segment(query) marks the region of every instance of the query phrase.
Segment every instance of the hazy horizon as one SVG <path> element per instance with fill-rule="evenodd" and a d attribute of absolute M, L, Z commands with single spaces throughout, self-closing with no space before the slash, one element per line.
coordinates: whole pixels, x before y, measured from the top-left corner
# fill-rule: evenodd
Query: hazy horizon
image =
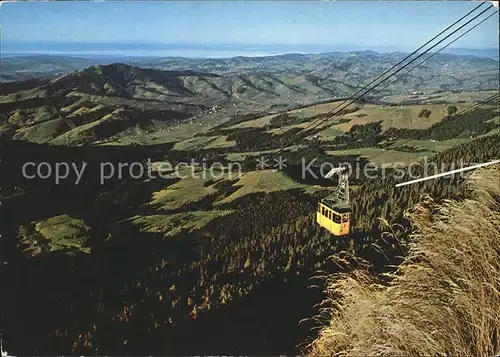
<path fill-rule="evenodd" d="M 1 57 L 44 56 L 63 56 L 89 58 L 104 57 L 145 58 L 177 57 L 194 59 L 211 58 L 260 57 L 293 54 L 299 54 L 310 55 L 337 52 L 341 53 L 371 51 L 382 54 L 399 52 L 406 53 L 413 52 L 412 48 L 382 46 L 369 48 L 358 46 L 327 46 L 257 45 L 250 45 L 228 44 L 223 45 L 199 44 L 169 44 L 105 43 L 96 44 L 56 43 L 21 44 L 14 45 L 2 43 L 2 52 Z M 451 47 L 445 49 L 442 54 L 474 55 L 481 57 L 488 57 L 498 59 L 498 48 L 473 48 Z"/>
<path fill-rule="evenodd" d="M 468 1 L 422 2 L 369 2 L 302 2 L 253 1 L 249 2 L 180 2 L 7 2 L 0 5 L 0 16 L 2 28 L 2 53 L 51 54 L 67 55 L 84 54 L 94 55 L 202 57 L 214 58 L 220 57 L 278 55 L 288 53 L 316 53 L 372 50 L 378 52 L 411 52 L 477 5 Z M 498 48 L 498 14 L 453 44 L 456 48 L 480 49 Z"/>

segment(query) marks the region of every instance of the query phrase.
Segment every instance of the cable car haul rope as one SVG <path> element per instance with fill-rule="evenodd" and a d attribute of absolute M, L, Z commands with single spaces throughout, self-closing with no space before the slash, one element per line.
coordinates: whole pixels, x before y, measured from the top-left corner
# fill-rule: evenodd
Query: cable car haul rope
<path fill-rule="evenodd" d="M 324 178 L 330 178 L 335 175 L 338 175 L 339 179 L 338 183 L 331 194 L 318 203 L 316 215 L 316 222 L 335 236 L 344 236 L 349 234 L 352 211 L 349 199 L 349 193 L 348 174 L 344 168 L 333 168 Z M 388 74 L 432 42 L 480 8 L 486 3 L 482 2 L 480 4 L 428 41 L 423 45 L 378 77 L 352 95 L 349 99 L 341 103 L 328 112 L 330 116 L 317 122 L 313 122 L 308 126 L 302 130 L 305 132 L 327 122 L 334 117 L 338 115 L 347 107 L 393 77 L 418 59 L 423 56 L 438 45 L 494 7 L 494 4 L 488 7 L 430 47 L 409 62 L 405 64 L 391 74 Z M 481 24 L 499 11 L 495 11 L 445 45 L 443 47 L 408 70 L 403 75 L 408 73 L 420 66 L 438 53 Z M 463 112 L 467 112 L 480 105 L 499 98 L 496 94 Z M 382 89 L 393 83 L 402 77 L 400 76 L 386 85 Z M 393 143 L 391 146 L 398 146 L 403 143 Z M 280 148 L 276 153 L 282 152 L 283 148 Z M 379 154 L 371 155 L 372 158 Z"/>

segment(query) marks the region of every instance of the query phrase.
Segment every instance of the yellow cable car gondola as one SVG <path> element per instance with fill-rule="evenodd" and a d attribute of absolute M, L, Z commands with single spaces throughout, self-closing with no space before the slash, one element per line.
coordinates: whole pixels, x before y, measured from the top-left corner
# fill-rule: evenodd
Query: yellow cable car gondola
<path fill-rule="evenodd" d="M 326 229 L 334 235 L 341 236 L 349 234 L 351 217 L 351 208 L 349 200 L 348 174 L 344 172 L 344 169 L 339 167 L 331 170 L 325 177 L 328 178 L 332 177 L 336 172 L 339 176 L 339 181 L 338 185 L 332 194 L 321 200 L 318 204 L 318 209 L 316 215 L 316 222 L 322 227 Z"/>

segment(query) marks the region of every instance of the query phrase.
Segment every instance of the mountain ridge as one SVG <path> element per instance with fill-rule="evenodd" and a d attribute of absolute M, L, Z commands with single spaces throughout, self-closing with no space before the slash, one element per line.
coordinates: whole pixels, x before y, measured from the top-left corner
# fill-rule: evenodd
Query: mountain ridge
<path fill-rule="evenodd" d="M 360 57 L 355 53 L 336 55 L 323 55 L 285 57 L 249 58 L 245 57 L 227 60 L 173 61 L 140 66 L 124 63 L 99 64 L 90 66 L 50 79 L 33 79 L 5 84 L 0 87 L 2 119 L 2 131 L 15 137 L 36 142 L 53 142 L 68 144 L 98 142 L 122 135 L 146 134 L 150 131 L 170 130 L 175 123 L 189 118 L 191 122 L 197 118 L 203 117 L 207 120 L 222 122 L 243 109 L 248 113 L 259 112 L 271 113 L 273 108 L 289 108 L 341 98 L 347 98 L 400 59 L 398 55 L 391 57 L 370 52 Z M 376 92 L 375 99 L 395 94 L 434 93 L 453 90 L 472 91 L 496 89 L 498 76 L 488 73 L 496 68 L 497 62 L 490 60 L 463 58 L 456 60 L 455 56 L 438 55 L 405 77 Z M 77 133 L 64 140 L 59 137 L 71 131 Z M 74 127 L 84 126 L 86 134 L 79 138 L 81 132 Z M 123 121 L 123 115 L 129 116 L 133 112 L 133 120 Z M 116 112 L 118 107 L 134 111 Z M 107 130 L 97 130 L 102 125 L 106 126 Z"/>
<path fill-rule="evenodd" d="M 67 72 L 98 64 L 108 64 L 121 61 L 131 65 L 136 65 L 142 67 L 160 67 L 164 65 L 174 66 L 176 63 L 185 66 L 225 66 L 231 65 L 235 66 L 256 63 L 282 61 L 301 61 L 306 60 L 313 61 L 325 59 L 332 61 L 341 58 L 346 58 L 354 55 L 363 56 L 375 56 L 380 59 L 386 60 L 403 58 L 409 54 L 401 51 L 395 51 L 388 53 L 383 53 L 369 50 L 343 52 L 339 51 L 316 53 L 291 53 L 263 56 L 239 56 L 224 58 L 195 58 L 172 56 L 151 57 L 103 56 L 97 58 L 85 57 L 84 53 L 79 56 L 41 54 L 3 57 L 1 65 L 2 75 L 0 79 L 4 82 L 7 78 L 10 82 L 17 73 L 19 79 L 35 78 L 59 75 L 63 72 Z M 444 53 L 438 54 L 436 58 L 447 55 L 456 60 L 470 56 L 473 51 L 465 51 L 465 55 Z M 472 57 L 493 63 L 495 59 L 471 55 Z"/>

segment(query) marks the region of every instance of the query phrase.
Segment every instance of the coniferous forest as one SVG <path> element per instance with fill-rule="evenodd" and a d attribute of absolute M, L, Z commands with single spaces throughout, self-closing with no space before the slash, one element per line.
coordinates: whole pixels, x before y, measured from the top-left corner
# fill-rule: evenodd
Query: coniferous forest
<path fill-rule="evenodd" d="M 460 176 L 395 188 L 396 179 L 389 174 L 384 180 L 363 181 L 353 195 L 353 233 L 347 238 L 334 237 L 314 224 L 317 201 L 327 193 L 327 188 L 312 195 L 297 189 L 267 193 L 248 194 L 218 209 L 232 209 L 233 213 L 215 219 L 199 230 L 178 232 L 175 236 L 162 239 L 160 234 L 144 232 L 128 222 L 117 224 L 129 216 L 145 214 L 140 204 L 155 185 L 159 187 L 166 183 L 152 181 L 139 183 L 125 179 L 100 187 L 90 180 L 76 190 L 73 185 L 38 188 L 40 183 L 21 180 L 14 175 L 2 177 L 2 186 L 14 194 L 2 207 L 4 229 L 4 258 L 9 257 L 8 269 L 3 269 L 4 288 L 3 303 L 13 307 L 2 316 L 10 327 L 7 338 L 15 349 L 27 354 L 61 353 L 70 350 L 76 353 L 117 353 L 138 353 L 145 342 L 152 353 L 193 353 L 220 350 L 222 341 L 231 351 L 265 350 L 273 353 L 286 347 L 292 354 L 294 342 L 306 338 L 311 324 L 297 325 L 298 320 L 309 317 L 321 294 L 311 279 L 324 271 L 332 272 L 339 267 L 328 257 L 346 250 L 373 262 L 374 269 L 385 271 L 404 251 L 404 246 L 385 242 L 378 218 L 384 217 L 391 222 L 408 226 L 403 214 L 406 208 L 416 203 L 424 192 L 441 199 L 460 197 Z M 75 252 L 68 254 L 63 251 L 37 255 L 29 259 L 18 248 L 27 242 L 20 240 L 34 233 L 32 222 L 41 217 L 63 213 L 82 218 L 89 235 L 84 244 L 92 253 Z M 117 159 L 122 155 L 131 155 L 128 151 L 94 152 L 90 149 L 74 148 L 74 153 L 65 153 L 71 148 L 59 148 L 12 141 L 2 143 L 4 152 L 23 152 L 26 156 L 10 156 L 1 163 L 13 169 L 29 157 L 52 157 L 57 161 L 63 155 Z M 436 164 L 486 161 L 499 155 L 498 135 L 491 135 L 461 145 L 433 157 Z M 245 340 L 238 330 L 234 347 L 229 342 L 236 319 L 253 337 L 262 324 L 272 330 L 288 321 L 293 327 L 282 344 L 256 345 L 254 337 Z M 205 210 L 216 199 L 215 194 L 190 205 L 190 210 Z M 27 196 L 14 196 L 20 182 L 26 183 Z M 207 325 L 224 338 L 204 336 Z M 225 185 L 216 195 L 229 195 L 235 188 Z M 252 321 L 252 310 L 266 317 L 266 321 Z M 199 345 L 185 344 L 196 332 Z M 28 342 L 22 338 L 23 333 L 36 337 Z M 262 332 L 282 335 L 283 331 L 268 331 L 264 328 Z M 385 254 L 378 250 L 376 246 L 385 246 Z M 69 202 L 64 198 L 69 195 L 74 198 Z"/>

